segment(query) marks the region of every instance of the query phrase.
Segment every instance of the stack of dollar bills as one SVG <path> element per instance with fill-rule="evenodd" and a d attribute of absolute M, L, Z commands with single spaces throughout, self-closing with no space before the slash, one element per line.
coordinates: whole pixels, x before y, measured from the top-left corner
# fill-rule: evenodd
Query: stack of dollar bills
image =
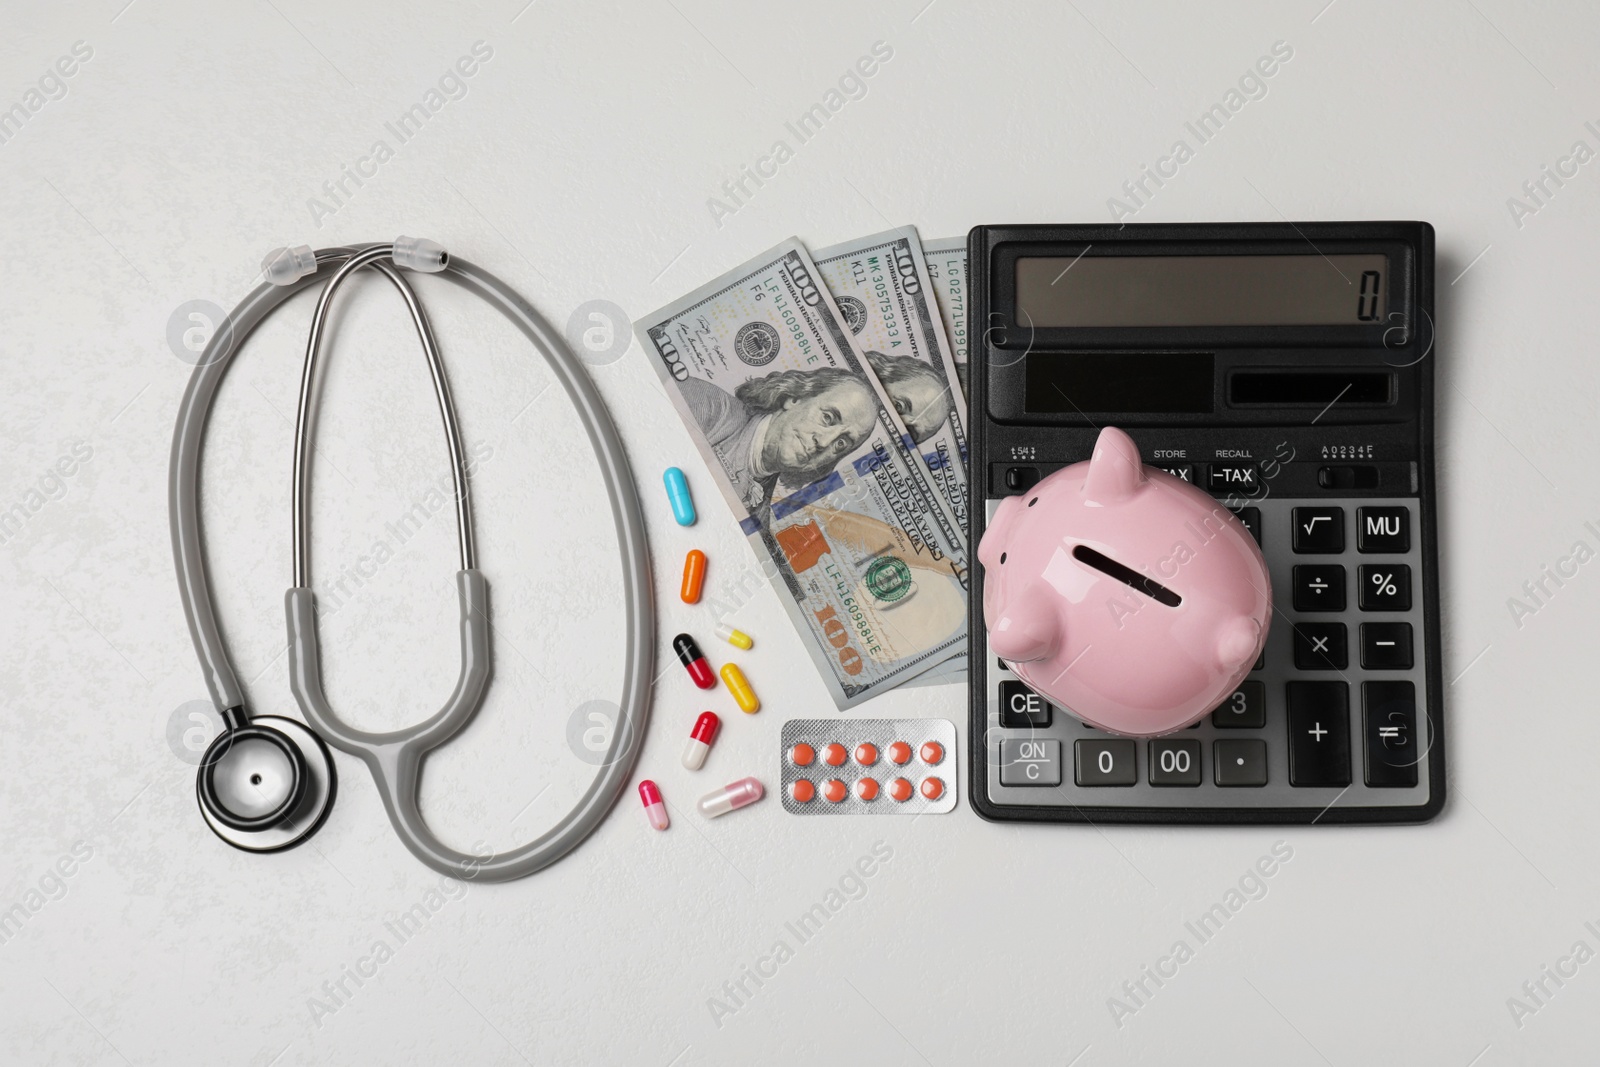
<path fill-rule="evenodd" d="M 638 336 L 841 710 L 900 685 L 963 682 L 966 664 L 969 487 L 966 466 L 966 251 L 964 238 L 922 244 L 914 228 L 905 227 L 814 251 L 792 238 L 635 323 Z"/>

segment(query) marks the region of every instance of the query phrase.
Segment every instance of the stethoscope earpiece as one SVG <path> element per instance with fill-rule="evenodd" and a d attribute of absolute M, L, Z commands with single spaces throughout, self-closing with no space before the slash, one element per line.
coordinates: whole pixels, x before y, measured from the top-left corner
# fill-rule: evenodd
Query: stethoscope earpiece
<path fill-rule="evenodd" d="M 331 808 L 336 788 L 336 774 L 329 749 L 309 728 L 294 720 L 272 716 L 249 719 L 240 707 L 224 712 L 226 728 L 205 751 L 197 775 L 197 800 L 208 825 L 225 842 L 244 851 L 269 852 L 293 848 L 320 829 Z"/>

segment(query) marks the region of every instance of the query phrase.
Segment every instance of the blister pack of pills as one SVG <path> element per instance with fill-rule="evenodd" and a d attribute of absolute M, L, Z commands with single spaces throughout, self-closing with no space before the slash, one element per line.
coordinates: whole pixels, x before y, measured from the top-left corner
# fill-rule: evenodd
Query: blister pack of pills
<path fill-rule="evenodd" d="M 783 807 L 792 814 L 903 814 L 944 813 L 954 810 L 958 793 L 956 731 L 953 722 L 940 719 L 835 719 L 789 719 L 782 728 L 781 781 Z"/>

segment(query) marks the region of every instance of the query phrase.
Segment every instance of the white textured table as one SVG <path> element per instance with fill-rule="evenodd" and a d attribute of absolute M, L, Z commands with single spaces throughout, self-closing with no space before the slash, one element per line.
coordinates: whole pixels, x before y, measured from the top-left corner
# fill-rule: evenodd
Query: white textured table
<path fill-rule="evenodd" d="M 1 54 L 0 582 L 0 1061 L 23 1063 L 1078 1063 L 1574 1063 L 1592 1059 L 1600 991 L 1600 734 L 1591 681 L 1600 593 L 1595 292 L 1600 86 L 1592 55 L 1600 14 L 1506 3 L 1123 5 L 1094 0 L 1013 10 L 955 0 L 773 6 L 694 0 L 401 5 L 110 0 L 92 5 L 9 5 Z M 215 841 L 195 811 L 188 704 L 205 696 L 177 602 L 165 521 L 170 426 L 189 367 L 168 341 L 191 300 L 233 306 L 269 247 L 427 235 L 510 279 L 558 326 L 592 299 L 643 314 L 790 234 L 821 245 L 908 221 L 937 238 L 981 222 L 1102 220 L 1115 213 L 1141 221 L 1419 218 L 1438 227 L 1441 541 L 1452 800 L 1435 824 L 1399 829 L 1110 829 L 992 826 L 969 812 L 919 819 L 795 819 L 771 801 L 708 825 L 689 809 L 700 791 L 750 772 L 772 778 L 781 722 L 832 708 L 637 345 L 593 370 L 634 457 L 653 536 L 662 640 L 706 618 L 674 595 L 684 550 L 712 555 L 711 591 L 759 641 L 747 668 L 767 707 L 730 725 L 701 776 L 676 765 L 699 695 L 676 668 L 664 675 L 642 764 L 675 806 L 672 832 L 652 834 L 631 795 L 591 841 L 555 869 L 513 886 L 444 886 L 397 844 L 362 768 L 342 756 L 339 805 L 312 845 L 274 858 L 243 855 Z M 499 628 L 495 687 L 478 722 L 427 767 L 423 806 L 452 843 L 509 846 L 550 825 L 591 772 L 569 743 L 619 691 L 619 569 L 595 465 L 549 375 L 491 312 L 425 280 L 469 439 L 481 450 L 477 518 Z M 426 501 L 448 469 L 426 376 L 393 296 L 364 284 L 338 320 L 320 444 L 315 553 L 331 694 L 358 723 L 398 726 L 433 710 L 454 680 L 454 530 Z M 280 599 L 289 581 L 290 426 L 310 299 L 301 298 L 259 334 L 225 385 L 209 443 L 205 512 L 227 635 L 259 711 L 289 712 Z M 1204 943 L 1189 928 L 1273 850 L 1286 858 Z M 965 717 L 958 687 L 890 693 L 870 713 Z M 672 525 L 658 479 L 671 462 L 695 479 L 703 520 L 690 532 Z M 1238 106 L 1203 143 L 1186 127 L 1233 90 Z M 820 902 L 830 918 L 802 940 L 789 924 Z M 872 77 L 839 82 L 880 41 Z M 817 103 L 838 105 L 816 131 L 797 123 Z M 1276 47 L 1272 77 L 1240 83 Z"/>

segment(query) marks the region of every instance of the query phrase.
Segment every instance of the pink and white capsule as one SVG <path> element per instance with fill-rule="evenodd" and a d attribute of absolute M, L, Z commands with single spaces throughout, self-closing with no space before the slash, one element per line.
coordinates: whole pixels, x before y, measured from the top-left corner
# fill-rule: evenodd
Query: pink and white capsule
<path fill-rule="evenodd" d="M 652 828 L 658 831 L 665 831 L 670 825 L 669 816 L 660 791 L 653 781 L 646 779 L 639 783 L 639 793 L 644 806 L 648 821 Z"/>
<path fill-rule="evenodd" d="M 699 803 L 699 809 L 706 818 L 715 818 L 737 809 L 754 803 L 764 796 L 764 787 L 755 777 L 748 777 L 736 781 L 702 798 Z"/>
<path fill-rule="evenodd" d="M 698 770 L 703 766 L 720 726 L 720 719 L 714 712 L 706 711 L 700 715 L 695 723 L 682 755 L 683 766 L 691 770 Z"/>

